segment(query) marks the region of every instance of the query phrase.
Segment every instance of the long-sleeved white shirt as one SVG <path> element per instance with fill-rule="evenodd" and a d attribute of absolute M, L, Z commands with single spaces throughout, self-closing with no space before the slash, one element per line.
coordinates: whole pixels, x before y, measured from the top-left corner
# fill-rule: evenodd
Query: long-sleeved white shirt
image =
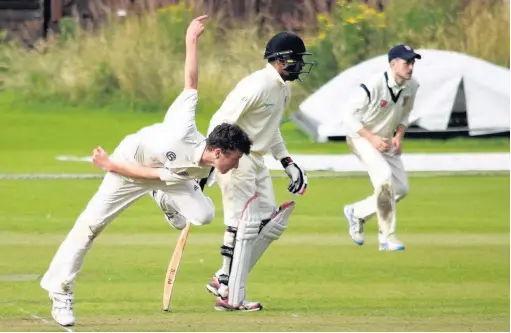
<path fill-rule="evenodd" d="M 414 103 L 415 97 L 420 84 L 413 78 L 400 86 L 396 83 L 392 73 L 390 70 L 384 73 L 379 73 L 363 83 L 367 89 L 367 91 L 361 86 L 355 93 L 348 106 L 343 112 L 342 120 L 352 130 L 347 136 L 356 137 L 360 137 L 357 133 L 360 129 L 365 128 L 374 134 L 386 138 L 391 138 L 400 123 L 406 127 L 410 124 L 408 119 Z"/>
<path fill-rule="evenodd" d="M 271 64 L 267 64 L 265 68 L 257 71 L 242 79 L 230 93 L 224 102 L 211 119 L 208 131 L 209 133 L 218 125 L 224 122 L 236 124 L 246 131 L 253 143 L 251 153 L 262 156 L 271 150 L 273 157 L 278 160 L 289 156 L 280 131 L 280 124 L 285 108 L 289 101 L 291 94 L 290 86 L 281 77 L 277 71 Z"/>
<path fill-rule="evenodd" d="M 142 165 L 159 169 L 160 179 L 168 184 L 173 184 L 192 179 L 198 179 L 208 177 L 211 168 L 199 165 L 203 153 L 206 147 L 205 137 L 197 130 L 195 118 L 195 111 L 198 98 L 197 89 L 188 89 L 183 91 L 169 108 L 162 123 L 158 123 L 142 128 L 137 132 L 126 137 L 112 155 L 112 159 L 124 162 L 136 162 Z M 132 181 L 143 182 L 147 180 L 133 179 L 124 177 Z"/>

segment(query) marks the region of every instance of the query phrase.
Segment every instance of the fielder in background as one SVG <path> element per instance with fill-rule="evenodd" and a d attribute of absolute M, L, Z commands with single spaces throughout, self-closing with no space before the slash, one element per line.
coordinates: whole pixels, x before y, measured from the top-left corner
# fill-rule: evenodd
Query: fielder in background
<path fill-rule="evenodd" d="M 53 302 L 52 316 L 60 325 L 67 326 L 75 325 L 73 306 L 75 281 L 82 266 L 86 254 L 92 245 L 94 240 L 108 224 L 135 201 L 148 194 L 153 196 L 160 208 L 165 212 L 168 222 L 178 229 L 184 228 L 187 221 L 198 226 L 210 223 L 214 217 L 214 207 L 210 198 L 204 196 L 196 179 L 207 178 L 212 167 L 221 175 L 238 166 L 241 155 L 250 153 L 251 142 L 248 136 L 238 125 L 223 124 L 214 128 L 207 138 L 198 132 L 195 121 L 195 110 L 198 98 L 198 65 L 197 42 L 204 29 L 201 22 L 208 16 L 202 16 L 193 20 L 189 26 L 186 35 L 186 51 L 184 89 L 170 107 L 163 122 L 146 127 L 124 138 L 115 150 L 111 158 L 100 148 L 95 149 L 93 155 L 93 164 L 108 171 L 98 189 L 59 248 L 41 282 L 41 287 L 49 292 L 50 298 Z M 159 195 L 153 195 L 158 191 Z"/>
<path fill-rule="evenodd" d="M 402 150 L 402 142 L 406 129 L 409 124 L 408 119 L 411 112 L 419 85 L 412 77 L 415 60 L 422 57 L 407 45 L 397 45 L 388 52 L 389 69 L 370 78 L 360 85 L 349 106 L 343 113 L 343 121 L 353 130 L 347 137 L 347 142 L 352 152 L 367 166 L 370 179 L 374 188 L 374 194 L 354 204 L 344 206 L 344 214 L 349 223 L 349 232 L 354 242 L 359 245 L 364 245 L 364 225 L 367 219 L 376 214 L 379 226 L 379 250 L 384 251 L 395 251 L 404 250 L 404 245 L 396 238 L 396 203 L 404 198 L 409 193 L 409 185 L 404 166 L 400 157 Z"/>
<path fill-rule="evenodd" d="M 295 205 L 293 200 L 277 207 L 270 173 L 264 162 L 264 155 L 269 152 L 281 163 L 290 180 L 288 190 L 295 195 L 303 195 L 307 187 L 307 177 L 305 171 L 294 162 L 287 150 L 280 131 L 280 125 L 285 107 L 289 104 L 291 93 L 289 81 L 300 80 L 300 75 L 310 73 L 313 63 L 303 61 L 305 56 L 309 54 L 302 39 L 293 32 L 281 32 L 268 41 L 263 57 L 267 62 L 266 66 L 242 79 L 229 94 L 220 108 L 212 117 L 209 128 L 210 133 L 220 123 L 237 124 L 248 133 L 254 144 L 250 155 L 242 157 L 238 168 L 217 177 L 222 194 L 224 217 L 226 229 L 221 250 L 223 264 L 208 283 L 207 288 L 211 293 L 217 296 L 215 309 L 221 311 L 259 311 L 263 306 L 258 302 L 250 302 L 245 299 L 248 274 L 272 242 L 280 237 L 285 230 Z"/>

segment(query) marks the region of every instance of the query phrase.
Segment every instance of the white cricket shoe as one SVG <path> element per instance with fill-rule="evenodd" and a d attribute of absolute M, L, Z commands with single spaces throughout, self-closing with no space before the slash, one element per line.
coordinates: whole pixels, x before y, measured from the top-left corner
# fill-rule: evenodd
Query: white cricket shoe
<path fill-rule="evenodd" d="M 234 307 L 230 305 L 227 298 L 217 297 L 215 305 L 215 310 L 218 311 L 231 311 L 250 312 L 261 311 L 263 308 L 262 303 L 258 302 L 243 301 L 238 307 Z"/>
<path fill-rule="evenodd" d="M 354 214 L 354 209 L 352 205 L 345 205 L 344 208 L 344 215 L 349 224 L 349 233 L 353 241 L 358 245 L 363 245 L 365 240 L 364 237 L 364 228 L 365 220 L 357 217 Z"/>
<path fill-rule="evenodd" d="M 225 275 L 226 274 L 221 274 L 217 277 L 216 273 L 208 282 L 206 286 L 207 291 L 216 296 L 227 297 L 228 293 L 228 286 L 227 288 L 229 276 Z"/>
<path fill-rule="evenodd" d="M 164 214 L 167 221 L 171 226 L 178 230 L 184 229 L 186 225 L 186 219 L 179 212 L 172 208 L 171 210 L 165 209 L 162 201 L 165 193 L 161 191 L 152 190 L 150 193 Z"/>
<path fill-rule="evenodd" d="M 75 317 L 73 311 L 73 305 L 74 295 L 71 293 L 67 294 L 53 293 L 49 292 L 49 298 L 53 301 L 52 314 L 53 319 L 59 324 L 63 326 L 73 326 L 75 323 Z"/>
<path fill-rule="evenodd" d="M 382 251 L 401 251 L 405 249 L 405 245 L 394 236 L 390 236 L 387 240 L 383 239 L 380 232 L 379 237 L 379 250 Z"/>

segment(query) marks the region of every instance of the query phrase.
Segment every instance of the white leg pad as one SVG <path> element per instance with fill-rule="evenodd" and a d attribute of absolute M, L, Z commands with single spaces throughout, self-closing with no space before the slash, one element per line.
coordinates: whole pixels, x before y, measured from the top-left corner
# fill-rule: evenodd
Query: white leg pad
<path fill-rule="evenodd" d="M 273 241 L 279 239 L 285 230 L 287 226 L 289 218 L 295 207 L 295 201 L 289 201 L 282 204 L 274 215 L 266 225 L 262 228 L 253 244 L 249 270 L 251 270 L 265 251 Z"/>
<path fill-rule="evenodd" d="M 261 217 L 259 211 L 259 196 L 254 196 L 248 200 L 243 211 L 242 216 L 239 222 L 236 238 L 228 287 L 228 304 L 234 307 L 239 307 L 245 299 L 246 290 L 246 286 L 251 259 L 250 259 L 253 247 L 254 240 L 257 238 L 261 221 Z"/>

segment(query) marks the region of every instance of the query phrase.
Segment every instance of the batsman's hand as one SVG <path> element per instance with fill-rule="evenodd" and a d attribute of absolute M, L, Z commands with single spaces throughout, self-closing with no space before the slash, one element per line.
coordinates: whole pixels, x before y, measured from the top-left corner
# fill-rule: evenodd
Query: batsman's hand
<path fill-rule="evenodd" d="M 96 167 L 103 170 L 108 171 L 110 171 L 110 161 L 108 153 L 100 146 L 98 146 L 93 150 L 92 157 L 92 164 Z"/>
<path fill-rule="evenodd" d="M 204 30 L 204 26 L 202 23 L 202 21 L 208 18 L 208 15 L 202 15 L 192 20 L 187 30 L 186 37 L 187 41 L 192 41 L 198 39 L 201 34 L 202 34 Z"/>
<path fill-rule="evenodd" d="M 307 188 L 307 177 L 306 172 L 297 165 L 289 156 L 281 160 L 282 165 L 284 168 L 286 173 L 290 179 L 290 182 L 288 187 L 288 191 L 295 195 L 300 196 L 304 194 Z"/>

